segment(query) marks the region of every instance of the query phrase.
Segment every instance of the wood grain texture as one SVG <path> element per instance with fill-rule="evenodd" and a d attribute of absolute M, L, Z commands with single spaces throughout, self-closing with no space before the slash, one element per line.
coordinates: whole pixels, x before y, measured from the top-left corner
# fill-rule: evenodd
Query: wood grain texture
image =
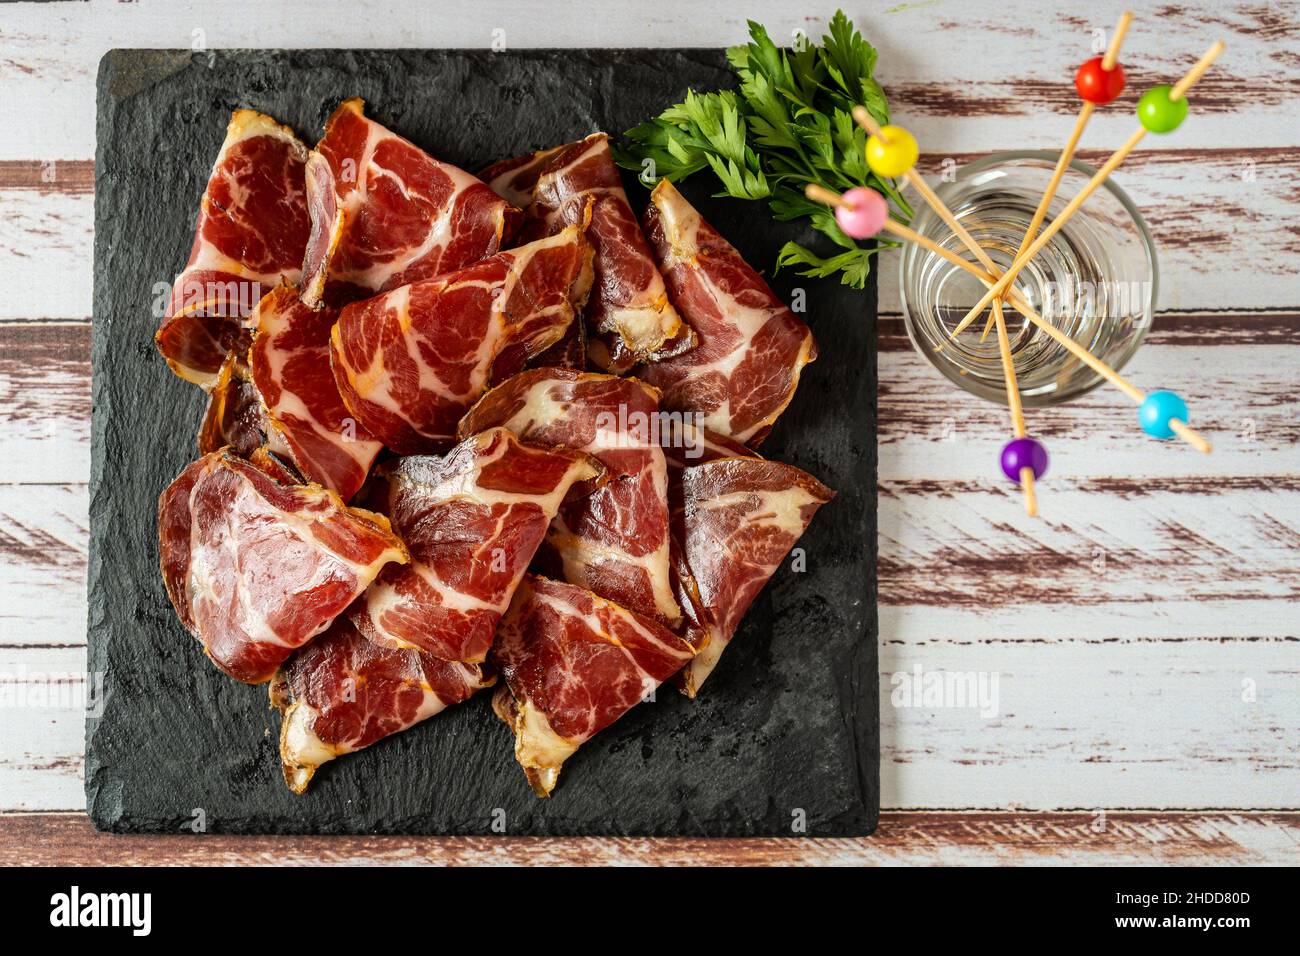
<path fill-rule="evenodd" d="M 88 538 L 88 502 L 86 485 L 4 485 L 0 485 L 0 618 L 0 646 L 67 645 L 84 646 L 87 603 L 85 593 Z"/>
<path fill-rule="evenodd" d="M 1187 621 L 1189 637 L 1204 635 L 1204 628 L 1251 628 L 1257 634 L 1300 635 L 1300 623 L 1282 605 L 1300 599 L 1300 524 L 1296 523 L 1300 478 L 1221 480 L 1199 478 L 1132 481 L 1113 479 L 1044 479 L 1043 522 L 1034 525 L 1015 518 L 1016 490 L 988 482 L 884 481 L 881 485 L 881 603 L 1027 613 L 1035 624 L 1065 607 L 1080 611 L 1100 605 L 1120 613 L 1125 605 L 1151 605 L 1154 594 L 1165 607 L 1206 606 L 1196 621 Z M 935 520 L 924 525 L 909 520 L 908 510 L 924 504 Z M 1015 581 L 1015 585 L 991 601 L 990 581 Z M 1249 621 L 1233 619 L 1235 604 L 1257 607 Z M 1259 617 L 1258 605 L 1277 603 L 1277 613 Z M 959 498 L 960 509 L 941 504 Z"/>
<path fill-rule="evenodd" d="M 0 189 L 0 279 L 7 292 L 0 300 L 0 322 L 35 317 L 47 319 L 83 319 L 90 315 L 91 269 L 93 227 L 93 198 L 91 194 L 21 187 Z"/>
<path fill-rule="evenodd" d="M 1300 234 L 1293 224 L 1300 219 L 1300 147 L 1258 147 L 1248 143 L 1233 149 L 1174 147 L 1174 140 L 1157 139 L 1143 145 L 1117 173 L 1116 179 L 1143 211 L 1158 245 L 1161 309 L 1264 309 L 1289 305 L 1294 297 L 1294 266 L 1300 254 Z M 93 227 L 93 195 L 85 191 L 86 178 L 93 177 L 93 161 L 56 162 L 53 183 L 42 182 L 39 162 L 0 162 L 0 201 L 7 213 L 0 225 L 0 281 L 13 291 L 0 302 L 0 321 L 38 317 L 81 320 L 90 314 L 89 250 Z M 889 250 L 879 260 L 881 312 L 898 312 L 897 254 Z M 922 167 L 933 181 L 948 164 L 952 169 L 985 156 L 987 152 L 933 153 L 926 155 Z M 1252 281 L 1243 285 L 1235 269 L 1207 268 L 1207 263 L 1251 263 Z M 1097 166 L 1109 153 L 1103 149 L 1083 149 L 1079 158 Z M 1049 147 L 1060 144 L 1012 141 L 1005 148 Z M 156 279 L 164 284 L 173 277 L 162 275 Z M 1062 138 L 1069 121 L 1062 121 Z"/>
<path fill-rule="evenodd" d="M 1150 383 L 1183 382 L 1192 355 L 1199 374 L 1183 389 L 1219 451 L 1208 459 L 1178 445 L 1153 445 L 1132 429 L 1133 407 L 1105 389 L 1065 408 L 1032 411 L 1035 427 L 1053 447 L 1054 471 L 1042 488 L 1044 520 L 1028 522 L 1013 491 L 986 473 L 1002 441 L 1003 411 L 956 392 L 908 348 L 899 319 L 882 321 L 880 417 L 880 572 L 883 700 L 890 700 L 894 674 L 936 670 L 999 674 L 1000 714 L 989 720 L 966 708 L 884 708 L 882 798 L 885 807 L 1292 806 L 1300 786 L 1286 743 L 1298 737 L 1295 602 L 1300 586 L 1300 480 L 1296 473 L 1294 404 L 1300 361 L 1300 316 L 1293 314 L 1162 314 L 1132 368 L 1136 379 Z M 12 477 L 56 483 L 0 485 L 0 550 L 6 608 L 0 673 L 63 674 L 84 668 L 85 472 L 88 401 L 87 325 L 0 324 L 0 381 L 9 382 L 4 434 L 23 437 L 32 453 L 0 461 Z M 81 805 L 81 730 L 78 712 L 20 719 L 0 768 L 4 809 L 75 809 Z M 1255 681 L 1255 702 L 1242 701 L 1243 680 Z M 52 770 L 37 773 L 33 754 L 44 754 Z"/>
<path fill-rule="evenodd" d="M 881 608 L 882 804 L 885 808 L 1005 809 L 1246 807 L 1256 809 L 1293 808 L 1300 781 L 1292 751 L 1300 730 L 1294 703 L 1300 689 L 1295 640 L 1230 632 L 1205 637 L 1185 636 L 1201 604 L 1163 607 L 1159 616 L 1172 633 L 1148 636 L 1147 609 L 1095 609 L 1063 623 L 1061 612 L 955 609 L 927 612 L 912 605 Z M 54 646 L 0 647 L 0 694 L 45 694 L 12 711 L 0 756 L 0 789 L 6 810 L 76 810 L 82 806 L 82 701 L 95 691 L 84 687 L 84 649 Z M 992 683 L 994 709 L 985 712 L 963 700 L 893 698 L 903 679 L 914 679 L 918 667 L 923 674 L 969 675 Z M 208 668 L 196 646 L 177 647 L 198 669 Z M 248 739 L 249 759 L 275 743 L 269 739 Z M 433 721 L 409 733 L 438 734 L 440 725 Z"/>
<path fill-rule="evenodd" d="M 85 709 L 88 687 L 99 686 L 95 680 L 87 681 L 84 637 L 80 644 L 38 643 L 7 644 L 15 629 L 6 627 L 5 643 L 0 643 L 0 721 L 4 727 L 0 739 L 0 799 L 5 811 L 80 810 L 85 804 L 83 782 Z"/>
<path fill-rule="evenodd" d="M 1193 425 L 1215 444 L 1215 453 L 1203 456 L 1180 442 L 1154 442 L 1136 427 L 1136 405 L 1108 384 L 1065 406 L 1025 411 L 1031 431 L 1046 440 L 1052 456 L 1048 480 L 1130 482 L 1133 492 L 1161 493 L 1170 478 L 1205 479 L 1198 489 L 1193 481 L 1184 488 L 1214 495 L 1218 479 L 1250 479 L 1264 491 L 1274 477 L 1283 491 L 1297 471 L 1296 445 L 1300 432 L 1294 409 L 1300 394 L 1300 346 L 1294 341 L 1295 318 L 1283 316 L 1204 315 L 1157 318 L 1153 331 L 1123 374 L 1144 388 L 1175 388 L 1188 402 Z M 1004 407 L 979 401 L 960 392 L 913 351 L 882 351 L 880 362 L 880 473 L 881 479 L 987 481 L 999 488 L 988 468 L 972 468 L 972 462 L 995 462 L 1006 432 Z M 1046 499 L 1044 516 L 1053 517 Z"/>
<path fill-rule="evenodd" d="M 32 321 L 0 323 L 0 433 L 3 437 L 3 452 L 0 456 L 0 485 L 22 483 L 85 483 L 89 473 L 90 427 L 90 327 L 88 323 Z"/>
<path fill-rule="evenodd" d="M 0 190 L 15 192 L 22 190 L 30 190 L 42 193 L 94 194 L 94 175 L 93 160 L 0 160 Z"/>
<path fill-rule="evenodd" d="M 1262 147 L 1253 142 L 1229 149 L 1187 146 L 1176 137 L 1149 137 L 1111 177 L 1139 207 L 1155 240 L 1160 281 L 1158 310 L 1260 309 L 1292 306 L 1295 298 L 1295 267 L 1300 254 L 1300 187 L 1300 146 Z M 879 261 L 881 312 L 899 312 L 898 253 L 888 250 Z M 930 151 L 920 165 L 931 181 L 989 153 Z M 1086 148 L 1078 150 L 1078 159 L 1097 168 L 1109 157 L 1112 148 L 1135 127 L 1131 121 L 1114 137 L 1096 136 L 1090 124 Z M 1003 149 L 1041 148 L 1059 150 L 1069 129 L 1069 120 L 1052 121 L 1054 139 L 1047 142 L 1008 141 Z M 1241 268 L 1250 268 L 1250 282 L 1241 282 Z"/>
<path fill-rule="evenodd" d="M 1172 137 L 1153 137 L 1131 156 L 1115 177 L 1144 211 L 1161 247 L 1162 309 L 1279 307 L 1290 304 L 1289 279 L 1300 248 L 1300 236 L 1291 224 L 1300 218 L 1300 158 L 1292 106 L 1300 93 L 1294 50 L 1300 29 L 1294 7 L 1247 2 L 1227 5 L 1170 5 L 1139 17 L 1125 47 L 1130 79 L 1125 97 L 1093 118 L 1079 158 L 1096 164 L 1134 128 L 1132 109 L 1142 88 L 1179 72 L 1216 36 L 1228 38 L 1228 53 L 1195 91 L 1196 116 Z M 5 36 L 15 51 L 1 66 L 9 95 L 0 102 L 0 120 L 13 133 L 0 144 L 0 202 L 7 210 L 0 232 L 0 282 L 18 293 L 0 301 L 0 320 L 29 315 L 77 319 L 89 314 L 90 282 L 78 280 L 78 257 L 87 257 L 92 223 L 93 67 L 108 45 L 170 45 L 198 30 L 210 46 L 266 45 L 267 30 L 249 26 L 269 17 L 287 27 L 292 4 L 257 6 L 222 17 L 223 34 L 179 6 L 144 17 L 131 5 L 93 4 L 81 15 L 89 31 L 34 42 L 50 13 L 28 7 L 33 32 Z M 942 2 L 894 10 L 873 20 L 869 32 L 881 50 L 880 76 L 891 94 L 895 116 L 911 125 L 926 149 L 923 168 L 936 172 L 944 162 L 960 164 L 999 149 L 1058 149 L 1078 108 L 1068 72 L 1092 42 L 1093 29 L 1109 30 L 1120 5 L 1094 4 L 1085 16 L 1058 17 L 1056 30 L 1018 28 L 1017 3 L 1001 4 L 996 19 Z M 595 26 L 575 11 L 530 24 L 519 45 L 581 45 L 588 30 L 602 32 L 595 45 L 618 45 L 622 30 L 635 34 L 623 42 L 654 46 L 681 42 L 676 30 L 655 42 L 662 24 L 629 14 Z M 369 30 L 375 45 L 421 45 L 405 24 L 391 36 L 383 19 L 334 25 L 316 18 L 321 44 L 366 45 Z M 487 17 L 494 25 L 446 23 L 436 45 L 484 46 L 493 28 L 507 31 L 524 16 L 516 4 L 500 4 Z M 982 55 L 916 58 L 911 40 L 917 29 L 937 30 L 944 45 L 978 36 Z M 791 18 L 778 4 L 756 3 L 745 13 L 768 23 L 776 37 L 795 29 L 818 31 L 821 22 Z M 696 42 L 723 44 L 743 39 L 743 16 L 725 16 L 709 23 Z M 897 299 L 896 268 L 885 256 L 880 300 L 887 310 Z M 1240 283 L 1234 271 L 1204 267 L 1208 259 L 1252 264 L 1252 283 Z M 78 99 L 64 111 L 43 108 L 53 97 Z M 1001 55 L 1014 56 L 1023 69 L 1013 74 L 1000 67 Z M 51 282 L 10 282 L 33 271 Z M 1030 22 L 1041 21 L 1041 5 L 1022 0 L 1032 11 Z M 30 144 L 25 154 L 11 154 L 17 142 Z M 63 124 L 85 113 L 76 130 Z"/>
<path fill-rule="evenodd" d="M 1113 610 L 1088 617 L 1077 631 L 1063 614 L 1009 613 L 1000 608 L 989 620 L 966 614 L 959 625 L 944 627 L 945 614 L 929 621 L 923 637 L 907 627 L 890 632 L 886 615 L 881 615 L 882 804 L 892 808 L 1098 808 L 1293 807 L 1300 784 L 1293 746 L 1300 733 L 1295 704 L 1300 688 L 1296 640 L 1131 640 L 1121 632 L 1140 615 Z M 986 681 L 991 708 L 974 707 L 973 696 L 912 697 L 919 680 L 957 679 Z M 1199 604 L 1159 609 L 1183 621 L 1193 618 Z"/>
<path fill-rule="evenodd" d="M 1217 445 L 1213 457 L 1147 441 L 1133 427 L 1133 407 L 1105 388 L 1064 409 L 1030 412 L 1054 454 L 1039 523 L 1025 520 L 1013 491 L 987 476 L 1004 431 L 1005 410 L 966 399 L 911 352 L 896 316 L 881 321 L 880 461 L 883 805 L 897 808 L 976 807 L 980 812 L 889 812 L 870 842 L 494 841 L 131 839 L 94 835 L 83 815 L 0 815 L 0 862 L 589 862 L 1234 863 L 1298 863 L 1300 816 L 1274 812 L 1109 813 L 1102 827 L 1093 814 L 986 811 L 1091 807 L 1295 807 L 1300 668 L 1296 666 L 1298 577 L 1300 328 L 1295 280 L 1300 244 L 1299 7 L 1255 0 L 1196 0 L 1140 9 L 1124 49 L 1130 92 L 1091 121 L 1082 156 L 1094 164 L 1133 129 L 1132 102 L 1144 86 L 1176 76 L 1216 37 L 1229 49 L 1193 96 L 1193 117 L 1173 136 L 1146 141 L 1116 176 L 1146 215 L 1160 249 L 1163 314 L 1127 373 L 1142 386 L 1174 386 L 1189 397 L 1195 422 Z M 598 19 L 579 7 L 557 7 L 541 21 L 523 0 L 478 4 L 472 17 L 322 17 L 315 0 L 270 5 L 241 0 L 222 8 L 95 1 L 8 7 L 0 24 L 0 287 L 0 614 L 0 694 L 84 682 L 84 597 L 95 65 L 110 46 L 484 46 L 502 29 L 507 46 L 731 44 L 743 40 L 747 16 L 765 22 L 780 41 L 799 28 L 818 35 L 829 12 L 755 0 L 701 19 L 684 3 L 619 3 Z M 983 8 L 958 0 L 873 8 L 867 22 L 896 118 L 917 132 L 929 174 L 1003 148 L 1059 148 L 1077 106 L 1068 75 L 1112 26 L 1124 0 L 1046 9 L 1035 0 L 1012 0 Z M 51 705 L 0 710 L 0 810 L 79 810 L 82 710 Z M 966 707 L 893 707 L 894 676 L 923 669 L 999 674 L 999 715 L 986 719 Z M 896 263 L 888 252 L 881 259 L 881 314 L 897 311 Z"/>
<path fill-rule="evenodd" d="M 1285 813 L 1112 813 L 1108 814 L 932 813 L 884 813 L 877 834 L 861 841 L 808 838 L 724 840 L 622 839 L 339 837 L 267 838 L 185 834 L 172 837 L 135 837 L 97 833 L 82 815 L 0 815 L 0 865 L 283 866 L 328 864 L 429 865 L 630 865 L 691 866 L 706 862 L 715 866 L 967 865 L 1043 865 L 1067 863 L 1098 866 L 1167 865 L 1294 865 L 1300 861 L 1300 815 Z"/>
<path fill-rule="evenodd" d="M 1300 425 L 1291 409 L 1300 394 L 1300 314 L 1292 312 L 1161 314 L 1126 374 L 1147 387 L 1176 386 L 1192 404 L 1194 420 L 1223 453 L 1202 457 L 1176 443 L 1154 444 L 1133 428 L 1135 408 L 1106 385 L 1066 407 L 1030 410 L 1036 432 L 1051 440 L 1054 478 L 1095 476 L 1133 479 L 1182 476 L 1264 478 L 1297 474 L 1295 446 L 1300 439 Z M 8 453 L 0 457 L 0 483 L 81 483 L 89 473 L 89 323 L 26 321 L 0 323 L 0 427 Z M 986 453 L 994 455 L 1001 442 L 1005 412 L 999 406 L 974 400 L 959 392 L 912 351 L 897 316 L 881 320 L 880 409 L 881 478 L 967 480 L 975 476 L 973 442 L 987 441 Z M 1093 441 L 1105 441 L 1105 457 L 1098 458 Z M 1196 364 L 1190 372 L 1187 363 L 1195 347 Z M 195 391 L 196 415 L 202 401 Z"/>
<path fill-rule="evenodd" d="M 1297 98 L 1297 41 L 1300 19 L 1294 4 L 1238 0 L 1137 5 L 1121 0 L 1045 7 L 1039 0 L 1008 0 L 984 6 L 958 0 L 877 4 L 868 11 L 851 10 L 880 52 L 878 73 L 899 118 L 908 124 L 931 152 L 1059 146 L 1079 105 L 1069 81 L 1076 64 L 1100 48 L 1122 9 L 1136 6 L 1137 17 L 1125 43 L 1123 59 L 1133 76 L 1130 97 L 1153 81 L 1172 82 L 1216 39 L 1225 39 L 1228 50 L 1195 92 L 1196 115 L 1177 136 L 1188 147 L 1210 147 L 1242 141 L 1242 129 L 1260 146 L 1296 146 L 1292 106 Z M 99 57 L 111 47 L 484 47 L 496 41 L 511 47 L 727 46 L 746 40 L 746 18 L 763 22 L 778 42 L 790 43 L 798 31 L 819 37 L 836 4 L 809 9 L 780 0 L 751 0 L 711 9 L 708 16 L 680 0 L 649 5 L 633 0 L 607 4 L 599 17 L 580 5 L 555 5 L 540 19 L 529 0 L 498 0 L 476 4 L 471 16 L 450 4 L 453 15 L 328 16 L 314 0 L 291 0 L 274 4 L 236 0 L 218 8 L 192 3 L 152 4 L 93 0 L 85 5 L 23 5 L 0 25 L 6 53 L 0 60 L 7 95 L 0 102 L 0 159 L 89 158 L 94 152 L 94 76 Z M 1130 98 L 1094 118 L 1086 145 L 1120 142 L 1133 128 Z M 1039 122 L 1045 114 L 1060 122 Z"/>

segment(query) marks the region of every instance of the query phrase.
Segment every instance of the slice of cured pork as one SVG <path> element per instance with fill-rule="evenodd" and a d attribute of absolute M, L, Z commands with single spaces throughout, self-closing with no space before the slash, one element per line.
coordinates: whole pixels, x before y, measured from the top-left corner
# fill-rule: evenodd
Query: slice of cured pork
<path fill-rule="evenodd" d="M 525 578 L 500 626 L 492 657 L 506 682 L 493 697 L 494 710 L 515 732 L 515 755 L 535 793 L 547 797 L 555 787 L 562 764 L 587 740 L 619 719 L 686 664 L 694 654 L 690 645 L 661 625 L 576 586 L 531 575 Z"/>
<path fill-rule="evenodd" d="M 366 116 L 362 99 L 354 98 L 341 103 L 326 123 L 325 134 L 308 162 L 307 189 L 312 230 L 302 263 L 304 277 L 303 300 L 314 308 L 326 300 L 339 305 L 462 268 L 498 251 L 517 225 L 522 215 L 474 176 L 450 164 L 438 160 Z"/>
<path fill-rule="evenodd" d="M 228 353 L 246 351 L 250 335 L 241 323 L 262 296 L 282 280 L 297 283 L 310 227 L 305 194 L 305 167 L 308 151 L 291 130 L 265 115 L 248 109 L 234 112 L 223 144 L 202 197 L 195 237 L 188 263 L 174 283 L 162 322 L 154 338 L 159 350 L 179 377 L 211 388 Z"/>
<path fill-rule="evenodd" d="M 338 493 L 345 502 L 351 499 L 360 488 L 382 446 L 345 408 L 330 368 L 330 332 L 338 314 L 331 309 L 312 310 L 300 302 L 297 288 L 282 284 L 263 298 L 250 320 L 256 323 L 257 333 L 250 352 L 251 379 L 264 405 L 266 420 L 300 472 L 310 480 Z"/>
<path fill-rule="evenodd" d="M 264 444 L 252 452 L 247 458 L 250 463 L 278 483 L 288 485 L 296 485 L 305 483 L 303 478 L 289 460 L 279 452 Z"/>
<path fill-rule="evenodd" d="M 293 452 L 284 440 L 280 430 L 273 427 L 249 366 L 247 353 L 230 352 L 220 370 L 216 380 L 208 392 L 207 408 L 197 436 L 197 443 L 200 456 L 224 449 L 248 460 L 282 484 L 302 484 L 306 482 L 293 463 Z"/>
<path fill-rule="evenodd" d="M 529 360 L 528 364 L 534 367 L 555 367 L 583 371 L 587 366 L 588 341 L 583 320 L 579 314 L 574 320 L 562 338 L 543 352 Z M 494 381 L 501 381 L 508 376 L 500 373 L 499 368 L 494 370 Z"/>
<path fill-rule="evenodd" d="M 199 454 L 205 455 L 225 447 L 246 458 L 265 443 L 268 425 L 260 396 L 252 381 L 245 354 L 232 352 L 227 355 L 208 394 L 207 406 L 197 437 Z"/>
<path fill-rule="evenodd" d="M 408 553 L 383 516 L 345 507 L 337 495 L 317 486 L 284 486 L 253 464 L 220 450 L 193 463 L 161 494 L 158 519 L 162 572 L 168 593 L 183 625 L 202 643 L 207 654 L 220 669 L 246 684 L 266 682 L 289 654 L 323 630 L 362 592 L 388 562 L 406 562 Z"/>
<path fill-rule="evenodd" d="M 605 133 L 596 133 L 577 142 L 499 163 L 482 172 L 483 179 L 502 197 L 528 212 L 527 236 L 550 234 L 582 220 L 588 201 L 592 202 L 589 238 L 595 250 L 595 282 L 584 312 L 585 323 L 593 338 L 591 357 L 607 370 L 622 374 L 641 361 L 653 360 L 669 346 L 674 353 L 689 349 L 695 341 L 669 300 L 666 287 L 628 201 Z"/>
<path fill-rule="evenodd" d="M 599 477 L 600 464 L 580 451 L 528 447 L 503 428 L 494 428 L 466 440 L 444 457 L 405 457 L 387 472 L 389 516 L 411 553 L 411 564 L 386 568 L 349 613 L 364 636 L 381 645 L 422 650 L 443 659 L 475 663 L 485 660 L 498 623 L 561 503 L 574 484 Z"/>
<path fill-rule="evenodd" d="M 509 349 L 526 358 L 540 354 L 564 336 L 590 291 L 592 250 L 577 224 L 553 236 L 497 254 L 463 270 L 407 286 L 344 308 L 332 334 L 332 366 L 344 403 L 375 437 L 402 455 L 438 452 L 455 439 L 457 422 L 486 389 L 496 358 Z"/>
<path fill-rule="evenodd" d="M 762 457 L 742 443 L 718 434 L 708 429 L 694 424 L 689 418 L 684 418 L 672 431 L 665 432 L 666 440 L 661 441 L 670 475 L 670 482 L 675 480 L 676 473 L 687 467 L 726 457 Z"/>
<path fill-rule="evenodd" d="M 817 510 L 835 494 L 814 478 L 794 466 L 755 458 L 721 458 L 683 469 L 674 488 L 673 519 L 674 534 L 679 547 L 681 595 L 688 622 L 685 635 L 698 652 L 677 677 L 677 683 L 686 695 L 693 698 L 734 636 L 746 611 L 808 526 Z"/>
<path fill-rule="evenodd" d="M 461 422 L 460 433 L 471 434 L 493 426 L 505 426 L 526 442 L 569 447 L 590 453 L 606 467 L 608 481 L 589 494 L 564 503 L 546 538 L 566 581 L 590 590 L 629 609 L 676 627 L 681 618 L 670 577 L 670 543 L 667 501 L 667 466 L 659 442 L 658 391 L 635 379 L 545 367 L 521 373 L 488 392 Z"/>
<path fill-rule="evenodd" d="M 319 767 L 340 756 L 352 753 L 425 720 L 495 683 L 495 675 L 485 666 L 449 662 L 417 651 L 382 648 L 360 635 L 346 617 L 340 617 L 328 630 L 296 653 L 278 670 L 270 688 L 271 703 L 282 713 L 279 747 L 286 784 L 295 793 L 303 793 Z"/>
<path fill-rule="evenodd" d="M 752 445 L 760 442 L 794 395 L 802 368 L 817 357 L 812 332 L 772 291 L 757 272 L 712 228 L 666 179 L 654 189 L 645 214 L 646 231 L 676 307 L 698 336 L 698 344 L 688 352 L 646 366 L 639 375 L 662 391 L 664 408 L 704 413 L 704 426 L 722 436 Z"/>

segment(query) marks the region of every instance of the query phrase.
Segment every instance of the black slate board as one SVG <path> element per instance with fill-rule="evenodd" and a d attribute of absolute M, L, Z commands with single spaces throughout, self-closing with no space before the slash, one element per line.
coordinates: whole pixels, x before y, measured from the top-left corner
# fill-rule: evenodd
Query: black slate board
<path fill-rule="evenodd" d="M 107 53 L 99 68 L 94 301 L 89 670 L 104 677 L 103 711 L 87 725 L 86 789 L 89 815 L 100 829 L 137 832 L 189 831 L 197 819 L 209 832 L 662 835 L 864 835 L 874 830 L 878 813 L 878 695 L 875 555 L 876 393 L 875 294 L 782 273 L 772 283 L 783 297 L 802 287 L 821 353 L 762 451 L 808 470 L 839 492 L 804 536 L 807 571 L 781 568 L 748 615 L 740 635 L 695 703 L 666 688 L 581 749 L 567 764 L 551 800 L 534 798 L 513 758 L 511 735 L 491 712 L 487 694 L 322 770 L 305 796 L 291 796 L 282 781 L 276 750 L 278 716 L 267 707 L 266 688 L 238 684 L 214 670 L 176 620 L 158 575 L 155 510 L 159 493 L 193 456 L 204 397 L 171 374 L 152 346 L 156 299 L 186 259 L 200 196 L 232 108 L 267 111 L 313 143 L 329 111 L 346 96 L 364 96 L 371 115 L 435 154 L 472 170 L 496 159 L 574 139 L 597 129 L 621 132 L 696 89 L 733 85 L 720 50 L 485 51 L 236 51 L 209 53 L 119 50 Z M 786 239 L 812 240 L 810 231 L 772 223 L 763 205 L 709 197 L 711 182 L 699 175 L 683 191 L 753 264 L 767 273 Z M 629 196 L 640 206 L 647 192 L 629 177 Z"/>

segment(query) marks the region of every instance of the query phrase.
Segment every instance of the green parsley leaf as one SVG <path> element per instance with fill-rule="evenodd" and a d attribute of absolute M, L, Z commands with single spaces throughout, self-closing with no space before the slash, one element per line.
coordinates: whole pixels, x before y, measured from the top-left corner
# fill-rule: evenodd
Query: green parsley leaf
<path fill-rule="evenodd" d="M 793 48 L 778 47 L 761 24 L 749 21 L 750 43 L 727 48 L 726 59 L 738 78 L 738 89 L 709 92 L 688 91 L 685 100 L 624 134 L 627 143 L 614 146 L 618 164 L 637 171 L 647 186 L 662 177 L 675 182 L 708 169 L 720 182 L 719 196 L 768 201 L 771 214 L 779 221 L 804 220 L 840 251 L 825 255 L 789 242 L 778 256 L 777 267 L 800 267 L 802 275 L 827 276 L 839 273 L 843 282 L 860 289 L 870 271 L 870 258 L 883 241 L 865 247 L 839 230 L 832 209 L 805 199 L 803 187 L 813 182 L 841 191 L 862 185 L 880 191 L 894 207 L 894 217 L 907 222 L 913 212 L 891 181 L 882 181 L 871 172 L 865 160 L 866 135 L 852 120 L 850 109 L 861 103 L 882 125 L 890 120 L 887 99 L 874 74 L 878 53 L 842 11 L 836 11 L 819 46 L 800 34 Z"/>
<path fill-rule="evenodd" d="M 858 289 L 863 288 L 870 270 L 870 257 L 878 250 L 857 248 L 829 257 L 821 257 L 794 242 L 788 242 L 779 252 L 776 264 L 776 271 L 786 267 L 796 267 L 797 274 L 810 277 L 823 278 L 840 273 L 842 284 Z"/>

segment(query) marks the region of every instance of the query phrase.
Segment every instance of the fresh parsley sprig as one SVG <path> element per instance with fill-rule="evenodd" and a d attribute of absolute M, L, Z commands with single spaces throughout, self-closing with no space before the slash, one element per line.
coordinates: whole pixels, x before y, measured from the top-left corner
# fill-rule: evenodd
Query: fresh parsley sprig
<path fill-rule="evenodd" d="M 888 123 L 888 103 L 873 75 L 878 54 L 841 11 L 837 11 L 820 46 L 805 42 L 792 49 L 777 47 L 761 24 L 749 21 L 751 43 L 729 49 L 726 57 L 741 81 L 737 91 L 687 92 L 685 100 L 626 133 L 627 145 L 615 149 L 620 165 L 675 182 L 709 168 L 723 186 L 716 195 L 767 201 L 776 220 L 808 219 L 841 250 L 824 256 L 790 241 L 779 253 L 775 268 L 794 267 L 803 275 L 823 277 L 839 274 L 843 283 L 861 289 L 870 271 L 870 256 L 885 242 L 865 247 L 839 230 L 831 209 L 805 198 L 802 187 L 813 182 L 839 190 L 866 185 L 879 191 L 890 200 L 895 218 L 908 222 L 913 212 L 892 182 L 874 176 L 865 160 L 866 134 L 852 121 L 851 108 L 860 103 L 882 124 Z"/>

